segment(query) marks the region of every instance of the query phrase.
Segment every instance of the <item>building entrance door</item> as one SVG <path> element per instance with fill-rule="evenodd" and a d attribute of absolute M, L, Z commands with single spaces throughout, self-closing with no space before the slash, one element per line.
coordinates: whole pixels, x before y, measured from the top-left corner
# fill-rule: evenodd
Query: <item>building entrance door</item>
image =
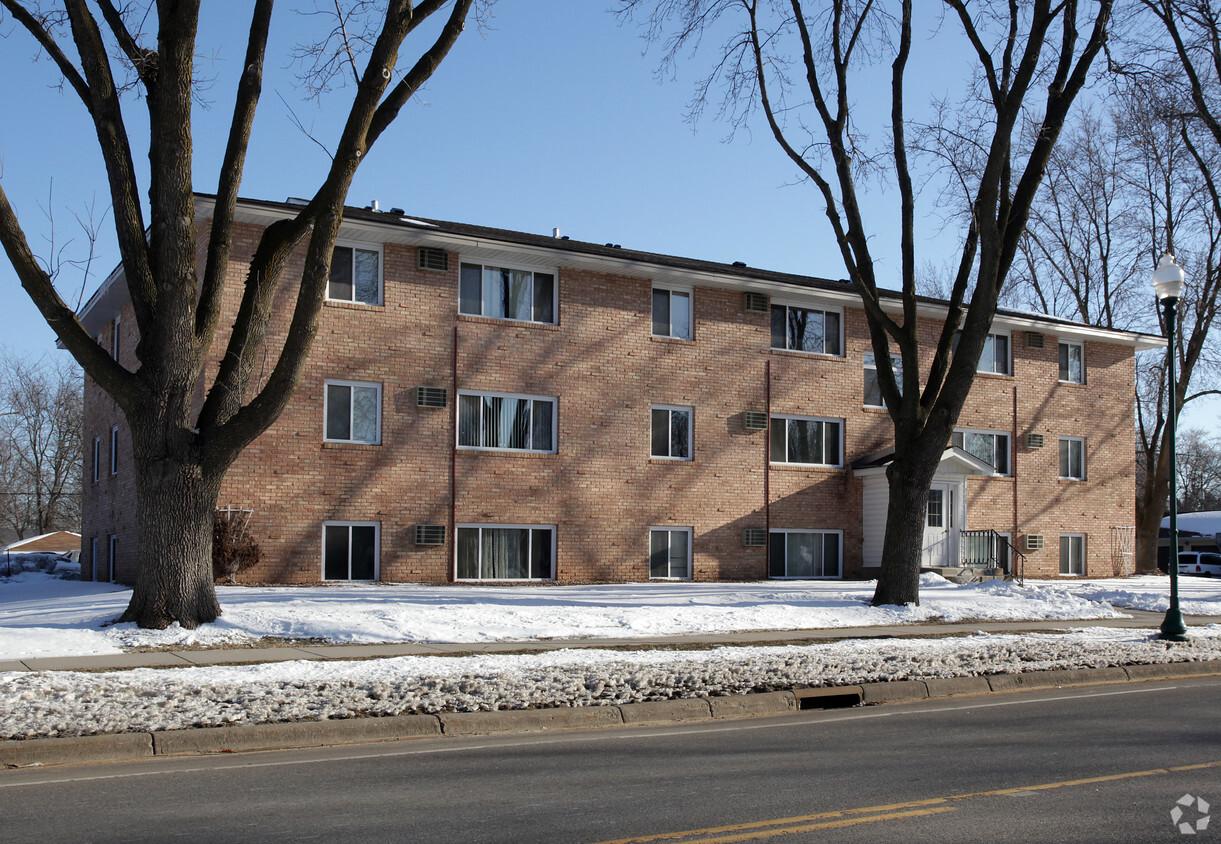
<path fill-rule="evenodd" d="M 953 538 L 954 532 L 955 496 L 956 484 L 936 482 L 930 488 L 925 522 L 922 566 L 928 568 L 956 567 Z"/>

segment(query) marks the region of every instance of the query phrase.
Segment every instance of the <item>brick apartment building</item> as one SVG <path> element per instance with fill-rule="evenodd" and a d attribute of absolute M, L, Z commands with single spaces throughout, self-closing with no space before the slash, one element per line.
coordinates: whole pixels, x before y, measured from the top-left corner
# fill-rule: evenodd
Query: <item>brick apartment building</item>
<path fill-rule="evenodd" d="M 242 576 L 246 582 L 548 580 L 559 582 L 869 577 L 881 561 L 890 421 L 875 388 L 872 352 L 860 302 L 846 283 L 476 226 L 408 218 L 400 210 L 347 209 L 310 366 L 282 417 L 241 456 L 228 473 L 219 504 L 247 508 L 265 561 Z M 1022 553 L 1026 576 L 1121 574 L 1116 544 L 1134 522 L 1133 396 L 1135 351 L 1159 346 L 1160 339 L 1004 310 L 998 314 L 975 384 L 930 496 L 925 561 L 930 568 Z M 118 407 L 94 383 L 86 382 L 82 578 L 134 580 L 135 499 L 128 435 Z M 126 366 L 135 367 L 135 328 L 120 267 L 81 311 L 83 323 Z M 235 311 L 248 260 L 263 226 L 296 212 L 293 202 L 241 201 L 227 294 Z M 213 199 L 200 194 L 196 203 L 200 242 L 206 242 Z M 281 330 L 294 300 L 291 269 L 277 301 Z M 938 320 L 945 305 L 930 298 L 921 307 Z"/>

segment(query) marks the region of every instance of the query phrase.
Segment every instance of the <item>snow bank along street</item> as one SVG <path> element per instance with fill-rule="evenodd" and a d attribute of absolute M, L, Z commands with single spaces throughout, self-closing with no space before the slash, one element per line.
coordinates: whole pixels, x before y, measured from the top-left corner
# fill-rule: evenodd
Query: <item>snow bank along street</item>
<path fill-rule="evenodd" d="M 986 635 L 930 640 L 863 640 L 785 647 L 721 647 L 705 651 L 560 650 L 541 654 L 390 658 L 367 661 L 290 662 L 242 667 L 202 667 L 104 672 L 0 672 L 0 738 L 20 738 L 427 712 L 609 704 L 780 688 L 1137 663 L 1221 659 L 1221 626 L 1194 626 L 1190 643 L 1174 646 L 1154 640 L 1152 631 L 1093 628 L 1057 634 Z M 199 631 L 142 631 L 131 625 L 104 625 L 121 612 L 130 593 L 124 587 L 54 579 L 46 574 L 24 573 L 0 583 L 0 659 L 116 653 L 132 647 L 240 644 L 267 636 L 320 638 L 335 642 L 479 642 L 584 637 L 633 637 L 750 630 L 882 625 L 929 621 L 1122 618 L 1124 608 L 1165 610 L 1167 581 L 1160 577 L 960 586 L 926 574 L 920 608 L 868 607 L 873 584 L 841 581 L 728 584 L 641 584 L 514 588 L 375 585 L 305 588 L 221 587 L 222 622 Z M 1196 614 L 1221 614 L 1221 581 L 1183 578 L 1184 611 Z"/>
<path fill-rule="evenodd" d="M 906 679 L 929 679 L 994 673 L 1221 658 L 1221 625 L 1195 629 L 1190 643 L 1167 645 L 1143 631 L 1094 629 L 1067 634 L 1010 635 L 908 640 L 857 640 L 802 646 L 760 647 L 720 647 L 706 651 L 647 651 L 563 650 L 538 654 L 449 657 L 402 657 L 360 661 L 274 663 L 254 666 L 132 670 L 94 674 L 74 672 L 0 673 L 0 737 L 9 738 L 162 730 L 193 727 L 439 712 L 613 704 L 788 688 Z"/>

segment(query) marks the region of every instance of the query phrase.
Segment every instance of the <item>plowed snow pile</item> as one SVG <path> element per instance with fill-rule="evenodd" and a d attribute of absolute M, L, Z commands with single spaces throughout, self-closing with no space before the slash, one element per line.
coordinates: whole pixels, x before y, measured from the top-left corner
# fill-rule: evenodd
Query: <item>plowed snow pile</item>
<path fill-rule="evenodd" d="M 438 712 L 599 705 L 695 696 L 737 694 L 757 690 L 892 680 L 937 678 L 1051 669 L 1212 659 L 1221 659 L 1221 626 L 1193 627 L 1191 642 L 1173 645 L 1155 640 L 1150 632 L 1096 628 L 1055 635 L 989 635 L 929 640 L 857 640 L 806 646 L 764 647 L 722 647 L 706 651 L 644 651 L 566 650 L 530 655 L 485 655 L 461 657 L 406 657 L 346 662 L 292 662 L 243 667 L 148 669 L 102 673 L 52 672 L 0 672 L 0 737 L 8 738 L 163 730 L 193 727 Z"/>

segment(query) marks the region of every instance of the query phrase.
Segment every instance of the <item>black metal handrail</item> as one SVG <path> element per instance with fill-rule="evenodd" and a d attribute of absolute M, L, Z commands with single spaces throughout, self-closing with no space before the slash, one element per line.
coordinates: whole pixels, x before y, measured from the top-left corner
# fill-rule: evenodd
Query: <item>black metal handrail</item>
<path fill-rule="evenodd" d="M 980 568 L 1001 569 L 1004 573 L 1005 579 L 1016 580 L 1020 585 L 1024 579 L 1025 556 L 1003 535 L 993 530 L 960 530 L 960 563 L 963 568 Z M 1017 572 L 1013 571 L 1015 560 L 1017 564 Z"/>

